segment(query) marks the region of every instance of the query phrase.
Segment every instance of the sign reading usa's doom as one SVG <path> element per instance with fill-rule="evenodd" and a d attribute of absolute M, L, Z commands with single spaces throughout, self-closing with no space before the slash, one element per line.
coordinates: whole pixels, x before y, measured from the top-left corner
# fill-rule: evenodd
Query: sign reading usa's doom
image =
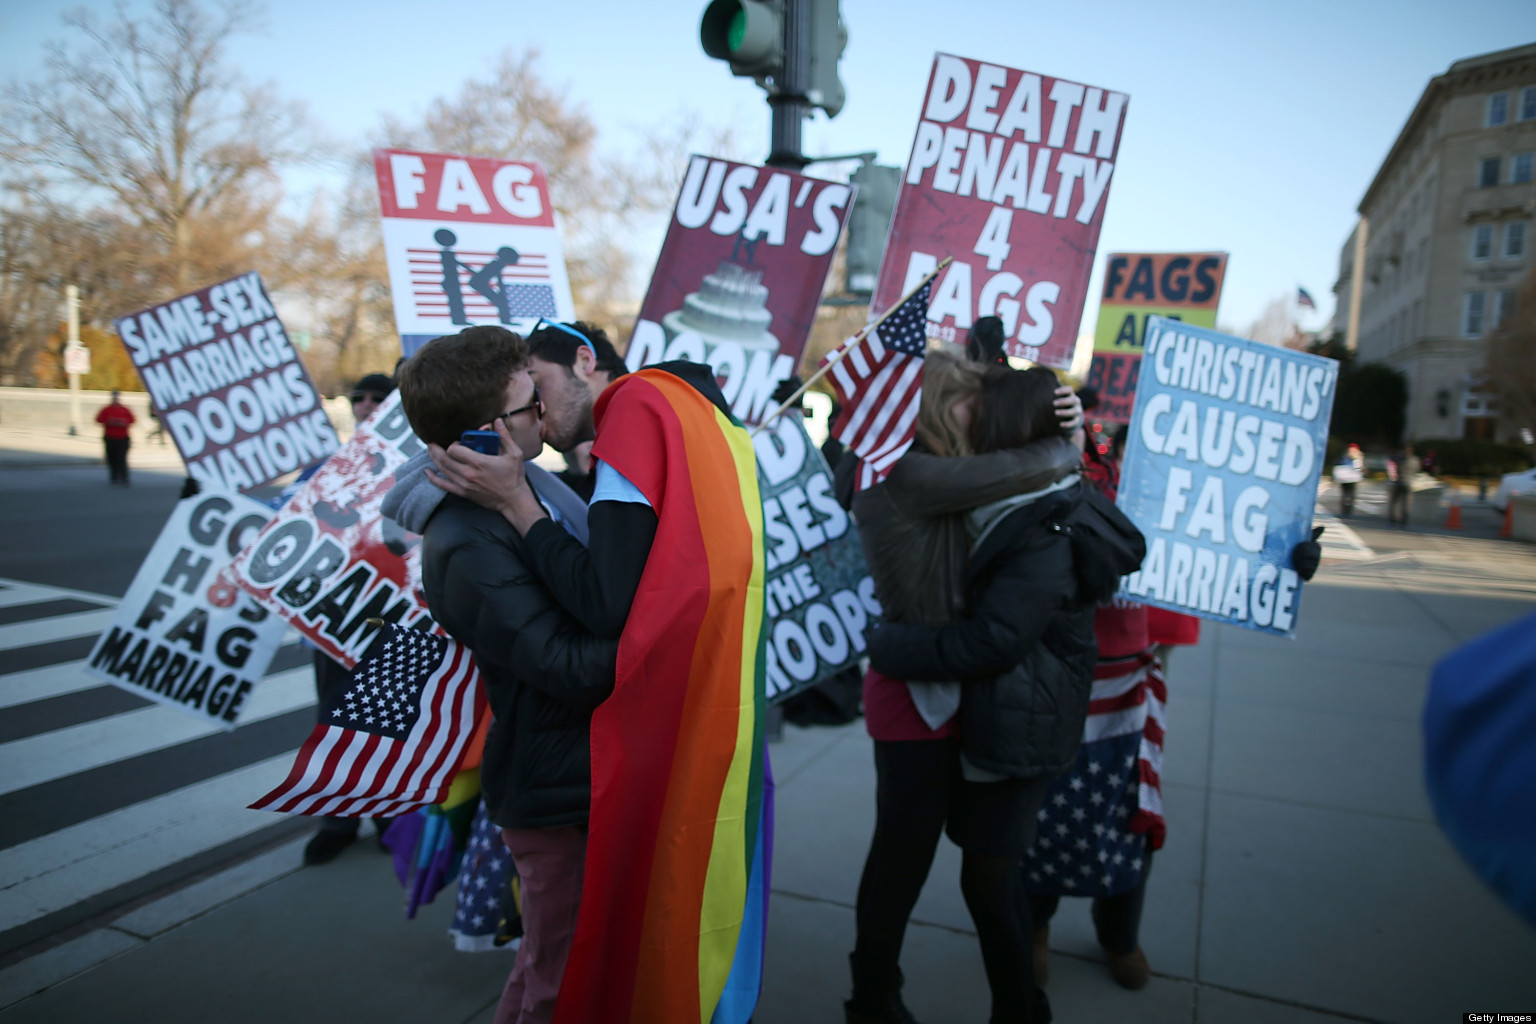
<path fill-rule="evenodd" d="M 1215 328 L 1227 257 L 1226 253 L 1171 253 L 1167 254 L 1110 254 L 1107 260 L 1103 291 L 1094 341 L 1094 355 L 1087 385 L 1097 391 L 1101 402 L 1093 417 L 1112 423 L 1129 423 L 1139 375 L 1148 317 L 1159 316 L 1206 328 Z"/>

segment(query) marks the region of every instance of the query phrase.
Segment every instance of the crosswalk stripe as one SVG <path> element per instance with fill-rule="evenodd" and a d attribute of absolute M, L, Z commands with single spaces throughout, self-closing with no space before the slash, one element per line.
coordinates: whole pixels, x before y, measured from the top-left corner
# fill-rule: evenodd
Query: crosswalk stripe
<path fill-rule="evenodd" d="M 116 605 L 119 601 L 114 598 L 82 592 L 77 592 L 8 580 L 4 587 L 0 589 L 0 608 L 35 603 L 45 600 L 73 597 L 85 600 L 94 601 L 103 605 Z"/>
<path fill-rule="evenodd" d="M 0 650 L 33 645 L 65 639 L 98 635 L 110 624 L 116 612 L 116 608 L 107 608 L 97 611 L 79 612 L 45 619 L 0 626 Z"/>
<path fill-rule="evenodd" d="M 152 751 L 223 731 L 176 709 L 157 704 L 113 716 L 0 744 L 0 794 L 5 794 Z M 252 690 L 240 722 L 246 724 L 292 711 L 314 702 L 313 673 L 309 668 L 298 668 L 266 678 Z"/>
<path fill-rule="evenodd" d="M 0 852 L 0 931 L 12 929 L 129 882 L 155 870 L 274 824 L 278 816 L 247 809 L 247 805 L 283 779 L 293 759 L 288 752 L 80 823 Z"/>
<path fill-rule="evenodd" d="M 86 668 L 87 661 L 75 660 L 0 676 L 0 709 L 67 694 L 95 688 L 106 684 L 99 678 L 91 675 Z"/>

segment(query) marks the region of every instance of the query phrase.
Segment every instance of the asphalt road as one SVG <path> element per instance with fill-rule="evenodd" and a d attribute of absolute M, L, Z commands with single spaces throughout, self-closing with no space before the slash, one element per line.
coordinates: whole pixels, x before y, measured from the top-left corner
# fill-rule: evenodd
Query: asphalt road
<path fill-rule="evenodd" d="M 76 467 L 0 468 L 0 577 L 121 597 L 176 503 L 184 480 L 180 473 L 135 471 L 129 488 L 110 487 L 104 467 L 85 465 Z"/>

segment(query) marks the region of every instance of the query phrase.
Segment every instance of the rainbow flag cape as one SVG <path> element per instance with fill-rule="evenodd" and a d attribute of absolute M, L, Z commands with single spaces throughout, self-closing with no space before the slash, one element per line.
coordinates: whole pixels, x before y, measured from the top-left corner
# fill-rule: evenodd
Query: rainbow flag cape
<path fill-rule="evenodd" d="M 619 645 L 615 691 L 595 712 L 591 727 L 592 801 L 581 908 L 554 1018 L 555 1024 L 744 1024 L 754 1010 L 760 988 L 771 838 L 764 737 L 764 527 L 752 443 L 743 428 L 679 376 L 654 368 L 623 377 L 600 397 L 594 409 L 598 437 L 592 453 L 635 484 L 658 514 L 657 534 Z"/>

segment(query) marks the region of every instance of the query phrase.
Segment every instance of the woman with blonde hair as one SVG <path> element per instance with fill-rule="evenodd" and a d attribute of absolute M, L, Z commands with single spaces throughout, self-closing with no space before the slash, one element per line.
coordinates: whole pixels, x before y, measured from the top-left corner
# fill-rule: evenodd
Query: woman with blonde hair
<path fill-rule="evenodd" d="M 942 350 L 927 355 L 915 444 L 883 481 L 858 493 L 851 502 L 876 592 L 888 622 L 933 627 L 947 624 L 965 607 L 965 576 L 970 542 L 966 514 L 980 506 L 1056 485 L 1078 468 L 1078 450 L 1063 436 L 1042 437 L 1016 448 L 972 454 L 971 427 L 988 368 Z M 844 1006 L 849 1024 L 903 1024 L 914 1020 L 901 999 L 900 953 L 908 920 L 931 867 L 939 838 L 947 826 L 963 829 L 993 812 L 982 791 L 962 779 L 957 718 L 961 689 L 957 682 L 909 683 L 871 669 L 863 683 L 866 724 L 875 746 L 877 820 L 858 893 L 856 946 L 850 957 L 854 993 Z M 1060 388 L 1054 406 L 1062 430 L 1068 435 L 1081 421 L 1081 407 L 1069 389 Z"/>

